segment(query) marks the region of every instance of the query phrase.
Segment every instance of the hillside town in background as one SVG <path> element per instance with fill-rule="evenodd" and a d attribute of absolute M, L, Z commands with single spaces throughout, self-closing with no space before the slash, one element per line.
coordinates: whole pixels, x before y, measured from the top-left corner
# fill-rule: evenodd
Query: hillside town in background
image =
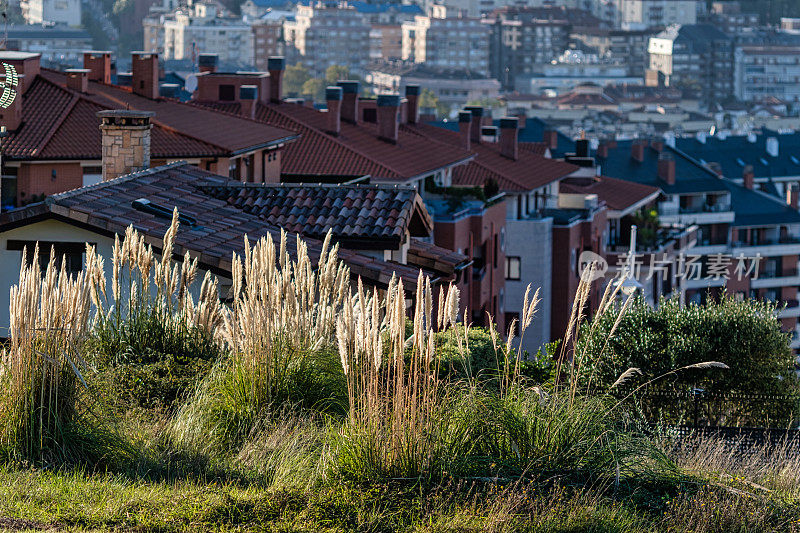
<path fill-rule="evenodd" d="M 606 284 L 621 279 L 655 306 L 663 296 L 697 304 L 724 295 L 780 302 L 779 320 L 798 351 L 800 343 L 800 18 L 760 10 L 759 2 L 676 0 L 421 0 L 417 2 L 244 0 L 11 0 L 6 2 L 0 59 L 18 74 L 17 97 L 0 112 L 2 163 L 0 225 L 0 328 L 8 328 L 8 296 L 26 246 L 39 241 L 43 261 L 53 249 L 68 270 L 81 270 L 85 243 L 95 243 L 108 256 L 115 237 L 132 224 L 156 245 L 176 206 L 181 214 L 181 251 L 198 258 L 202 269 L 220 275 L 222 292 L 231 287 L 231 253 L 241 251 L 244 236 L 276 235 L 280 228 L 305 236 L 316 254 L 329 230 L 355 277 L 380 290 L 399 274 L 412 292 L 420 269 L 438 285 L 457 284 L 462 291 L 461 311 L 476 326 L 495 321 L 501 331 L 521 316 L 528 284 L 540 288 L 545 305 L 521 342 L 531 354 L 560 336 L 566 327 L 583 266 L 590 260 L 601 266 L 603 279 L 588 298 L 590 308 L 599 306 Z"/>

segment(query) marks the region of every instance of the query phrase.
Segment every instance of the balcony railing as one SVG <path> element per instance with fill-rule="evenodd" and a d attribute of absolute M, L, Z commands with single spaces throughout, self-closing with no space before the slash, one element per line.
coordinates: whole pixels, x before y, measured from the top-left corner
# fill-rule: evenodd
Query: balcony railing
<path fill-rule="evenodd" d="M 774 271 L 769 271 L 759 272 L 758 278 L 762 279 L 769 279 L 788 278 L 795 277 L 799 274 L 795 269 L 790 271 L 784 271 L 780 272 Z"/>
<path fill-rule="evenodd" d="M 669 206 L 663 206 L 658 209 L 661 216 L 672 216 L 684 214 L 717 213 L 727 212 L 731 211 L 731 205 L 727 203 L 718 203 L 713 205 L 709 204 L 703 204 L 699 206 L 685 206 L 681 207 Z"/>
<path fill-rule="evenodd" d="M 796 236 L 785 236 L 774 239 L 763 239 L 747 241 L 737 241 L 733 243 L 733 247 L 750 247 L 767 246 L 783 244 L 796 244 L 800 243 L 800 237 Z"/>

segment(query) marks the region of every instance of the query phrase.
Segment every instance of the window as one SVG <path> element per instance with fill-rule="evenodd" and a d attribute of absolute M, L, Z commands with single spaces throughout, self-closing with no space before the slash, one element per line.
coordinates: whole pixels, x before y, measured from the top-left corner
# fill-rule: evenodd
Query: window
<path fill-rule="evenodd" d="M 80 242 L 58 242 L 38 241 L 39 249 L 38 262 L 43 274 L 46 269 L 50 260 L 51 252 L 55 252 L 55 266 L 57 270 L 61 270 L 63 260 L 65 269 L 68 274 L 77 274 L 82 270 L 83 262 L 83 252 L 85 251 L 86 243 Z M 32 264 L 36 242 L 34 241 L 26 241 L 8 240 L 6 249 L 20 251 L 27 248 L 26 255 L 26 260 L 28 265 Z M 90 243 L 92 246 L 96 243 Z"/>
<path fill-rule="evenodd" d="M 235 101 L 235 86 L 230 84 L 224 84 L 219 86 L 219 101 Z"/>
<path fill-rule="evenodd" d="M 506 258 L 505 280 L 520 280 L 520 273 L 521 261 L 520 257 L 514 257 L 510 256 Z"/>

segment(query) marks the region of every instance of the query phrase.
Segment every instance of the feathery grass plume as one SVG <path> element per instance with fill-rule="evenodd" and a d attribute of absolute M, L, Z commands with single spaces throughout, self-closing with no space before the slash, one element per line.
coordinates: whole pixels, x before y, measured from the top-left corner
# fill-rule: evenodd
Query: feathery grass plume
<path fill-rule="evenodd" d="M 631 367 L 621 374 L 613 384 L 612 383 L 611 389 L 615 388 L 624 384 L 628 381 L 636 376 L 641 376 L 642 374 L 641 370 L 637 368 Z"/>
<path fill-rule="evenodd" d="M 31 262 L 27 261 L 27 250 L 23 251 L 18 284 L 12 287 L 10 293 L 10 338 L 8 348 L 4 353 L 4 370 L 2 377 L 6 391 L 0 398 L 0 412 L 2 419 L 0 426 L 0 446 L 12 454 L 36 461 L 81 452 L 69 443 L 69 436 L 80 413 L 78 404 L 79 386 L 86 384 L 80 370 L 86 366 L 77 351 L 89 328 L 92 300 L 90 279 L 96 277 L 97 261 L 92 257 L 85 270 L 75 275 L 67 273 L 65 261 L 61 260 L 58 267 L 55 250 L 51 249 L 46 269 L 42 274 L 39 264 L 39 249 L 36 245 Z"/>

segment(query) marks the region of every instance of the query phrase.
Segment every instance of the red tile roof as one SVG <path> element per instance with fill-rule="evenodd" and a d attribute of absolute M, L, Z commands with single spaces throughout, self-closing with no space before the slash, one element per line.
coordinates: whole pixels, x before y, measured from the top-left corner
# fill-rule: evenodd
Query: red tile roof
<path fill-rule="evenodd" d="M 544 142 L 519 142 L 519 149 L 528 151 L 541 156 L 545 156 L 549 149 L 549 145 Z"/>
<path fill-rule="evenodd" d="M 282 174 L 292 176 L 358 176 L 369 175 L 376 181 L 403 181 L 423 177 L 440 169 L 465 163 L 475 155 L 458 147 L 427 138 L 414 131 L 415 127 L 401 127 L 397 144 L 388 143 L 378 138 L 377 124 L 360 122 L 356 125 L 342 122 L 340 134 L 335 137 L 326 133 L 327 114 L 306 106 L 289 103 L 263 105 L 259 103 L 256 110 L 256 119 L 272 125 L 300 132 L 301 138 L 287 147 L 282 160 Z M 239 104 L 224 104 L 196 101 L 196 105 L 239 113 Z"/>
<path fill-rule="evenodd" d="M 562 161 L 550 159 L 526 149 L 519 150 L 518 159 L 514 160 L 501 155 L 497 143 L 472 143 L 471 148 L 478 156 L 467 165 L 458 167 L 453 170 L 453 184 L 467 186 L 483 186 L 489 178 L 495 179 L 503 192 L 515 192 L 530 191 L 559 180 L 575 172 L 579 167 Z M 460 133 L 431 125 L 423 124 L 416 128 L 429 138 L 455 145 L 461 144 Z"/>
<path fill-rule="evenodd" d="M 598 198 L 606 204 L 609 209 L 619 211 L 625 211 L 645 201 L 649 198 L 654 197 L 660 193 L 659 188 L 624 180 L 602 176 L 594 178 L 569 178 L 559 183 L 559 192 L 566 193 L 591 194 L 597 194 Z"/>
<path fill-rule="evenodd" d="M 4 141 L 4 154 L 12 159 L 101 159 L 101 135 L 96 112 L 105 109 L 131 108 L 156 112 L 151 140 L 151 158 L 180 157 L 224 156 L 271 143 L 283 142 L 296 137 L 294 132 L 268 126 L 250 120 L 192 106 L 168 99 L 151 100 L 135 95 L 123 88 L 90 82 L 87 95 L 66 88 L 65 74 L 43 69 L 22 97 L 23 121 L 21 126 Z"/>
<path fill-rule="evenodd" d="M 192 218 L 195 224 L 182 223 L 176 238 L 175 255 L 182 256 L 188 251 L 192 257 L 197 257 L 204 268 L 230 277 L 232 253 L 242 253 L 245 234 L 251 241 L 270 234 L 275 239 L 280 239 L 278 226 L 267 223 L 260 217 L 237 208 L 204 192 L 204 187 L 234 185 L 229 180 L 181 162 L 154 168 L 90 186 L 51 196 L 44 201 L 0 214 L 0 231 L 24 225 L 49 217 L 57 217 L 78 223 L 104 235 L 123 234 L 131 224 L 158 250 L 162 245 L 161 239 L 170 223 L 170 217 L 157 215 L 134 207 L 134 200 L 146 199 L 170 211 L 176 206 L 182 215 Z M 339 257 L 350 267 L 353 277 L 361 276 L 367 284 L 386 286 L 394 273 L 402 277 L 407 289 L 415 289 L 419 267 L 375 258 L 353 250 L 340 248 Z M 442 258 L 440 268 L 454 270 L 455 266 L 465 260 L 464 256 L 450 254 Z M 317 261 L 321 248 L 321 241 L 306 237 L 311 259 Z M 296 240 L 289 238 L 287 249 L 293 257 L 296 252 Z M 424 271 L 439 278 L 439 271 L 423 267 Z"/>

